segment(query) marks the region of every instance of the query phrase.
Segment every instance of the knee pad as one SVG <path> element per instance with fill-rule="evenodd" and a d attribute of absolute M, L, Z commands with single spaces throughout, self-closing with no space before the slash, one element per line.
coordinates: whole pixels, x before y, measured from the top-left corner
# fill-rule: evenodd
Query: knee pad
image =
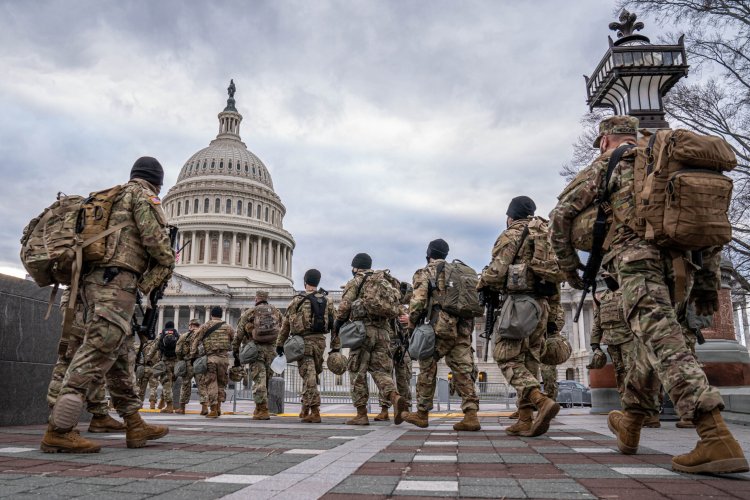
<path fill-rule="evenodd" d="M 77 425 L 83 408 L 83 398 L 77 394 L 69 393 L 58 397 L 57 401 L 52 411 L 50 422 L 55 429 L 61 431 L 68 431 Z"/>

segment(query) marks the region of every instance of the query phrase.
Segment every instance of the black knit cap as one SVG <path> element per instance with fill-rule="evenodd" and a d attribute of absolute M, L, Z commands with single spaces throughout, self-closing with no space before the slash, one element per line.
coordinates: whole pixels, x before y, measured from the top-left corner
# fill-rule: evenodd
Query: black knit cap
<path fill-rule="evenodd" d="M 512 199 L 507 210 L 506 215 L 515 220 L 523 219 L 534 215 L 536 208 L 534 201 L 530 198 L 526 196 L 519 196 Z"/>
<path fill-rule="evenodd" d="M 304 283 L 308 285 L 316 287 L 319 285 L 321 278 L 321 272 L 316 269 L 309 269 L 304 276 Z"/>
<path fill-rule="evenodd" d="M 167 321 L 165 324 L 165 329 L 174 329 L 174 322 L 172 321 Z"/>
<path fill-rule="evenodd" d="M 217 318 L 221 318 L 223 313 L 222 308 L 218 306 L 214 306 L 213 308 L 212 306 L 210 313 L 211 317 Z"/>
<path fill-rule="evenodd" d="M 437 239 L 430 242 L 427 248 L 426 252 L 426 256 L 430 258 L 437 259 L 445 259 L 449 252 L 449 245 L 445 240 L 441 239 Z"/>
<path fill-rule="evenodd" d="M 366 253 L 359 253 L 354 256 L 351 264 L 352 268 L 363 269 L 371 269 L 372 263 L 372 258 Z"/>
<path fill-rule="evenodd" d="M 147 181 L 157 188 L 163 186 L 164 171 L 159 161 L 152 157 L 143 156 L 136 161 L 131 170 L 130 179 L 142 179 Z"/>

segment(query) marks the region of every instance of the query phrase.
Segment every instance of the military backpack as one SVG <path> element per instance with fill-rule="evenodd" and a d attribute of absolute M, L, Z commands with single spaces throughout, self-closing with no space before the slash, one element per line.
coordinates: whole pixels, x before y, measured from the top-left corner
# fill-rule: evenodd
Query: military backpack
<path fill-rule="evenodd" d="M 363 279 L 358 288 L 357 297 L 352 303 L 352 309 L 351 313 L 352 319 L 392 319 L 398 316 L 400 311 L 400 289 L 394 285 L 395 279 L 391 277 L 388 270 L 381 271 L 368 271 L 364 274 Z"/>
<path fill-rule="evenodd" d="M 266 343 L 275 342 L 278 336 L 280 326 L 278 323 L 274 307 L 266 303 L 261 303 L 254 308 L 254 315 L 252 336 L 255 341 L 259 343 Z"/>
<path fill-rule="evenodd" d="M 451 262 L 440 262 L 436 268 L 436 280 L 430 284 L 431 290 L 439 292 L 434 294 L 433 302 L 450 315 L 456 316 L 467 319 L 482 316 L 484 311 L 480 303 L 477 289 L 478 275 L 475 270 L 461 261 L 456 259 Z M 442 273 L 444 277 L 445 289 L 441 290 L 439 286 L 440 281 L 438 278 Z"/>

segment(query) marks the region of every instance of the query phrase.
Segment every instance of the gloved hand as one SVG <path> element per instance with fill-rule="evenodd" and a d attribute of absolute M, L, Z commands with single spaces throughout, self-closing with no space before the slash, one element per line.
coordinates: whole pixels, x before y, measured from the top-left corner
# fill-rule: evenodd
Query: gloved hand
<path fill-rule="evenodd" d="M 593 352 L 594 352 L 590 362 L 586 367 L 588 369 L 599 369 L 603 368 L 606 364 L 607 360 L 606 355 L 598 346 Z"/>
<path fill-rule="evenodd" d="M 241 365 L 238 355 L 239 354 L 235 352 L 234 355 L 234 367 L 240 367 Z"/>
<path fill-rule="evenodd" d="M 284 351 L 283 346 L 277 346 L 275 350 L 276 350 L 277 355 L 280 356 L 284 355 Z"/>
<path fill-rule="evenodd" d="M 590 344 L 591 347 L 593 352 L 596 352 L 597 350 L 601 350 L 600 348 L 600 344 L 598 343 L 594 343 Z"/>
<path fill-rule="evenodd" d="M 582 290 L 584 289 L 584 284 L 582 279 L 578 273 L 576 269 L 573 269 L 565 272 L 566 280 L 571 287 L 575 289 Z"/>
<path fill-rule="evenodd" d="M 341 328 L 344 322 L 337 319 L 338 320 L 334 320 L 333 329 L 333 333 L 336 335 L 338 335 Z"/>
<path fill-rule="evenodd" d="M 554 322 L 547 322 L 547 324 L 546 331 L 548 335 L 553 335 L 558 332 L 557 328 L 557 324 Z"/>
<path fill-rule="evenodd" d="M 719 310 L 718 293 L 716 290 L 694 290 L 691 293 L 690 300 L 695 306 L 695 311 L 698 316 L 710 316 Z"/>

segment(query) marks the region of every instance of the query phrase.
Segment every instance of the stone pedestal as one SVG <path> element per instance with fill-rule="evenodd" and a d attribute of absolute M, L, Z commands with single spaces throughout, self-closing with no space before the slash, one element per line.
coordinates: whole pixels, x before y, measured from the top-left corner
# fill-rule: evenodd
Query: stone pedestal
<path fill-rule="evenodd" d="M 285 381 L 283 377 L 279 376 L 273 376 L 269 382 L 268 403 L 269 411 L 270 413 L 279 414 L 284 413 L 284 401 Z"/>

